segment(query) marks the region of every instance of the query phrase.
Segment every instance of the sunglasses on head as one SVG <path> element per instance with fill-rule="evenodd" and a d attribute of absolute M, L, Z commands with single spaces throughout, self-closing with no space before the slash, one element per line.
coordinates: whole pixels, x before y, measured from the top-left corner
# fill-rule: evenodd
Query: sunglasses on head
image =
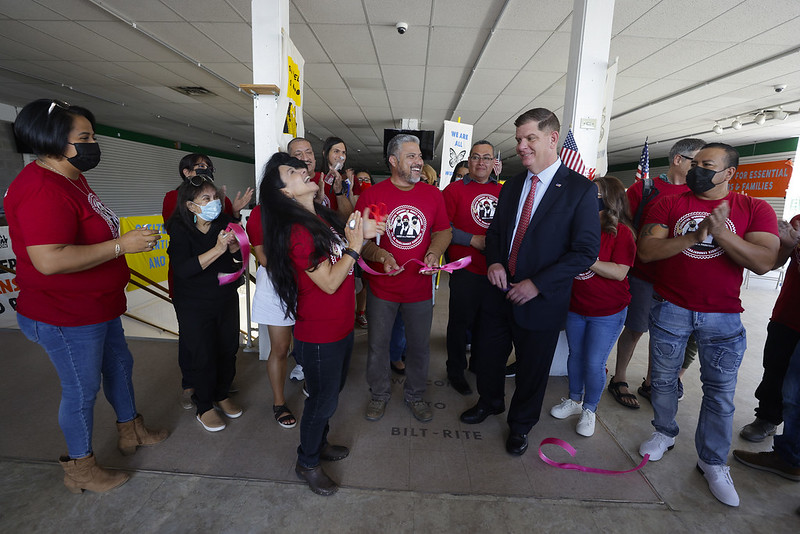
<path fill-rule="evenodd" d="M 48 109 L 47 115 L 49 116 L 53 111 L 56 107 L 57 107 L 64 110 L 68 110 L 70 106 L 67 102 L 53 99 Z"/>
<path fill-rule="evenodd" d="M 210 182 L 213 186 L 214 182 L 213 176 L 205 174 L 196 174 L 196 175 L 188 179 L 189 182 L 192 186 L 197 187 L 201 186 L 205 182 Z"/>

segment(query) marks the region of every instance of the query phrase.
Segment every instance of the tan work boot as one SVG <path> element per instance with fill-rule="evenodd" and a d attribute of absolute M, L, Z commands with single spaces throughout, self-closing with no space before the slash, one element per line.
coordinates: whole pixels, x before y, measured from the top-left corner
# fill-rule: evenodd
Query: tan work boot
<path fill-rule="evenodd" d="M 166 429 L 156 430 L 149 430 L 144 425 L 142 416 L 139 413 L 134 420 L 123 423 L 117 423 L 117 428 L 119 435 L 118 444 L 118 448 L 123 455 L 130 455 L 134 454 L 138 446 L 147 446 L 162 442 L 168 437 L 169 433 Z"/>
<path fill-rule="evenodd" d="M 64 484 L 70 492 L 78 494 L 85 490 L 96 492 L 104 492 L 116 488 L 129 480 L 129 475 L 123 472 L 106 470 L 96 465 L 95 456 L 92 454 L 87 457 L 75 460 L 65 456 L 60 457 L 59 461 L 65 473 L 64 478 Z"/>

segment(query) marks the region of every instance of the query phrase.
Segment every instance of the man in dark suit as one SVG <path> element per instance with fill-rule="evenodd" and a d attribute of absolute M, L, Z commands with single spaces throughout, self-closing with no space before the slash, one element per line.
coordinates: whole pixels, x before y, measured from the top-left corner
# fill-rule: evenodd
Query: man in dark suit
<path fill-rule="evenodd" d="M 477 405 L 461 414 L 461 421 L 468 424 L 480 423 L 490 415 L 504 413 L 504 369 L 513 342 L 517 359 L 516 389 L 512 398 L 507 419 L 510 429 L 506 450 L 513 455 L 522 455 L 528 447 L 527 434 L 538 421 L 552 361 L 560 332 L 565 326 L 573 278 L 590 267 L 596 260 L 600 244 L 600 228 L 598 215 L 597 188 L 592 182 L 561 164 L 557 151 L 560 125 L 556 116 L 548 110 L 536 107 L 516 119 L 516 150 L 527 170 L 506 182 L 500 193 L 496 213 L 486 235 L 487 278 L 493 287 L 485 296 L 473 340 L 473 357 L 475 361 L 479 399 Z"/>

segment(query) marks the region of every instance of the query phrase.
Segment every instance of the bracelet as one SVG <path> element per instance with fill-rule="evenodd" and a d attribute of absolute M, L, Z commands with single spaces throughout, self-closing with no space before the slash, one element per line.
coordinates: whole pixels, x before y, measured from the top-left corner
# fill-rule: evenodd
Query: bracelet
<path fill-rule="evenodd" d="M 343 189 L 342 191 L 338 192 L 338 193 L 334 191 L 334 195 L 337 196 L 343 196 L 345 193 Z"/>
<path fill-rule="evenodd" d="M 115 240 L 115 244 L 114 257 L 116 259 L 118 259 L 121 252 L 121 247 L 118 241 Z"/>
<path fill-rule="evenodd" d="M 351 248 L 350 249 L 349 247 L 344 249 L 343 254 L 347 255 L 351 257 L 357 262 L 360 256 L 360 254 Z"/>

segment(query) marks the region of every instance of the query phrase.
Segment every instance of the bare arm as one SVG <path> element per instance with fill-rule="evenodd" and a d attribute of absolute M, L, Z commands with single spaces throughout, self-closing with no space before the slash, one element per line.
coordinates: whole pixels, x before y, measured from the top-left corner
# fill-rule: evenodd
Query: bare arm
<path fill-rule="evenodd" d="M 708 231 L 731 259 L 737 264 L 758 274 L 763 274 L 771 270 L 776 261 L 780 244 L 780 238 L 768 232 L 752 232 L 745 234 L 743 238 L 728 229 L 726 222 L 731 209 L 727 202 L 723 200 L 700 225 L 708 222 Z"/>
<path fill-rule="evenodd" d="M 793 250 L 800 244 L 800 219 L 794 221 L 794 226 L 786 221 L 779 221 L 780 247 L 777 259 L 772 268 L 777 269 L 784 265 L 791 255 Z"/>
<path fill-rule="evenodd" d="M 604 278 L 620 281 L 625 279 L 631 266 L 611 262 L 607 262 L 598 260 L 589 269 Z"/>
<path fill-rule="evenodd" d="M 663 224 L 647 224 L 641 230 L 637 244 L 637 253 L 640 260 L 645 263 L 666 259 L 676 255 L 688 248 L 703 241 L 708 233 L 703 225 L 703 229 L 680 236 L 669 238 L 669 234 L 668 227 Z"/>
<path fill-rule="evenodd" d="M 58 244 L 53 244 L 29 246 L 26 250 L 35 268 L 41 273 L 45 275 L 74 273 L 87 270 L 114 259 L 123 254 L 144 252 L 151 249 L 147 243 L 158 241 L 161 237 L 158 232 L 145 228 L 139 228 L 125 233 L 120 238 L 90 245 Z M 117 254 L 116 245 L 119 245 L 119 254 Z"/>
<path fill-rule="evenodd" d="M 265 254 L 263 245 L 254 245 L 253 247 L 255 256 L 258 262 L 261 266 L 266 267 L 267 259 Z"/>
<path fill-rule="evenodd" d="M 423 261 L 429 266 L 434 266 L 438 265 L 438 261 L 451 242 L 452 236 L 452 232 L 451 228 L 446 228 L 448 229 L 432 233 L 432 240 L 424 257 Z"/>
<path fill-rule="evenodd" d="M 318 265 L 314 269 L 305 270 L 310 279 L 323 291 L 328 294 L 332 294 L 336 292 L 347 277 L 357 261 L 356 259 L 347 254 L 343 254 L 341 258 L 334 264 L 328 259 Z M 364 243 L 364 231 L 362 223 L 362 218 L 360 212 L 355 212 L 351 218 L 355 223 L 355 228 L 350 229 L 349 225 L 345 225 L 345 231 L 346 237 L 351 249 L 358 253 L 362 251 Z"/>

